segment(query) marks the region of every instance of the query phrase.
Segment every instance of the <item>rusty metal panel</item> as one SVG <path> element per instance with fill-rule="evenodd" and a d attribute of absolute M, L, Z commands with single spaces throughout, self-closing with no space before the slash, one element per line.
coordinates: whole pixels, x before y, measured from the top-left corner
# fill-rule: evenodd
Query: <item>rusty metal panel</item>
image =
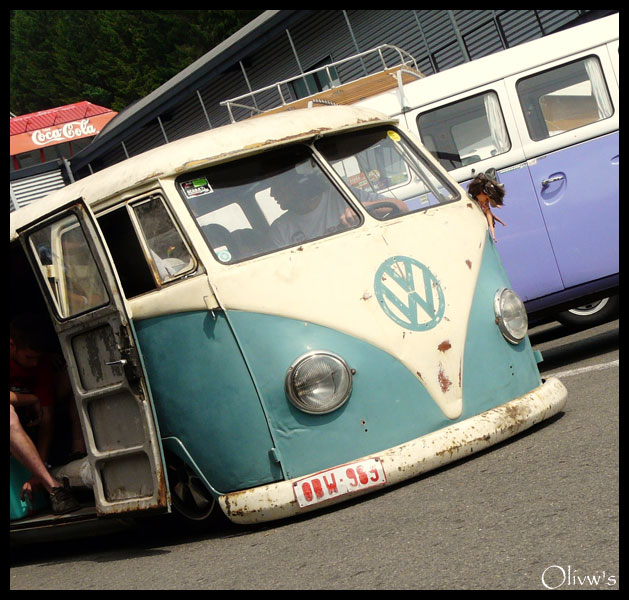
<path fill-rule="evenodd" d="M 24 231 L 24 245 L 35 270 L 43 273 L 64 274 L 64 283 L 73 302 L 60 305 L 59 300 L 65 299 L 57 287 L 43 284 L 67 365 L 88 453 L 87 469 L 93 486 L 97 514 L 117 514 L 145 510 L 169 510 L 168 486 L 164 476 L 160 438 L 133 333 L 119 289 L 92 214 L 81 199 L 45 215 L 41 225 L 35 221 L 31 228 Z M 51 265 L 41 256 L 31 239 L 42 231 L 47 232 L 51 249 L 55 248 Z M 85 287 L 85 272 L 100 274 L 98 301 L 90 302 Z M 59 238 L 68 230 L 83 233 L 72 237 L 73 244 L 59 244 Z M 72 269 L 78 251 L 86 269 Z"/>
<path fill-rule="evenodd" d="M 244 524 L 263 522 L 288 517 L 338 503 L 386 486 L 394 485 L 435 469 L 499 443 L 556 414 L 566 405 L 567 389 L 557 378 L 550 378 L 538 388 L 505 404 L 458 423 L 371 456 L 363 457 L 345 466 L 355 471 L 359 480 L 362 466 L 364 485 L 345 488 L 328 485 L 332 480 L 331 473 L 334 469 L 298 479 L 279 482 L 223 495 L 218 498 L 221 508 L 228 518 L 234 522 Z M 313 500 L 308 501 L 308 491 L 305 502 L 294 488 L 304 481 L 312 482 L 317 477 L 322 481 L 320 494 L 313 485 Z M 378 468 L 374 471 L 372 466 L 377 459 Z M 373 482 L 372 487 L 368 483 L 369 477 Z M 317 495 L 320 501 L 313 501 Z"/>

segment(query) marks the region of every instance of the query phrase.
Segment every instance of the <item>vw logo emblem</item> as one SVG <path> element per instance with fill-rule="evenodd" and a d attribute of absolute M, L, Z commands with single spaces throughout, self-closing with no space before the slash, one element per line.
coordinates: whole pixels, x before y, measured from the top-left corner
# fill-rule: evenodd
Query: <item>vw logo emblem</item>
<path fill-rule="evenodd" d="M 428 268 L 420 262 L 412 258 L 403 256 L 395 256 L 388 259 L 380 266 L 375 275 L 374 282 L 375 295 L 385 314 L 400 326 L 413 331 L 425 331 L 433 328 L 442 320 L 445 310 L 445 303 L 443 291 L 437 279 Z"/>

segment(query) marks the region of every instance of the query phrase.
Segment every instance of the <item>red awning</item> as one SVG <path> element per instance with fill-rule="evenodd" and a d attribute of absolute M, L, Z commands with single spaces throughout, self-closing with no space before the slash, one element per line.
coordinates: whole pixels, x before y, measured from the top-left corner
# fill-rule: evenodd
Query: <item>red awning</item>
<path fill-rule="evenodd" d="M 77 103 L 10 118 L 10 137 L 11 155 L 37 148 L 67 141 L 72 138 L 94 136 L 118 113 L 110 109 L 85 101 Z"/>
<path fill-rule="evenodd" d="M 82 119 L 106 113 L 116 113 L 110 109 L 93 104 L 87 101 L 80 102 L 55 108 L 10 118 L 10 135 L 15 135 Z"/>

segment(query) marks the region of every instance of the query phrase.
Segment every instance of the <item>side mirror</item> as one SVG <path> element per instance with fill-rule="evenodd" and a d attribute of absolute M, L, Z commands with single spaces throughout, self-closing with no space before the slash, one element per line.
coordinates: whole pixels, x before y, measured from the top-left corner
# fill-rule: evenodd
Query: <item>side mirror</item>
<path fill-rule="evenodd" d="M 489 178 L 495 180 L 493 181 L 498 181 L 498 178 L 497 173 L 495 168 L 490 168 L 485 171 L 485 175 Z"/>

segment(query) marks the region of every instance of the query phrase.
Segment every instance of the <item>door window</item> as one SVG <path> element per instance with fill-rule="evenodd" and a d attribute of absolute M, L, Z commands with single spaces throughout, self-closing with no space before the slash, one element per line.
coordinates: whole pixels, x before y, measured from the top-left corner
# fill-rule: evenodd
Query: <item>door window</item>
<path fill-rule="evenodd" d="M 109 296 L 98 268 L 79 221 L 76 215 L 71 215 L 35 231 L 28 238 L 42 276 L 57 312 L 62 319 L 68 318 L 109 303 Z"/>

